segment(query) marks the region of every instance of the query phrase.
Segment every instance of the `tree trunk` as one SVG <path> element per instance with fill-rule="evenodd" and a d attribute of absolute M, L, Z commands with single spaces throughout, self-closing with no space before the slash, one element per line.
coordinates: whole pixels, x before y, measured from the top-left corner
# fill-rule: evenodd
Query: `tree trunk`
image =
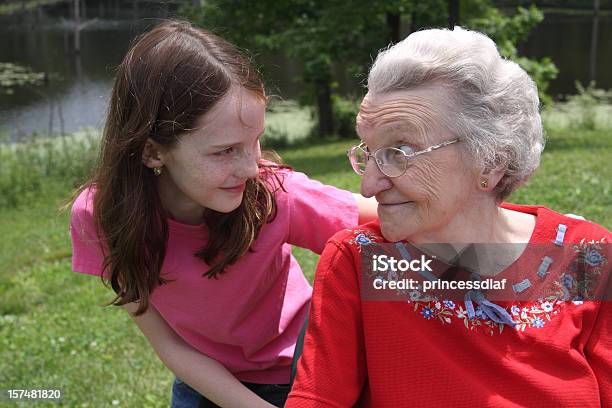
<path fill-rule="evenodd" d="M 330 82 L 327 80 L 321 80 L 316 83 L 318 118 L 319 138 L 323 139 L 324 138 L 334 134 L 333 119 L 333 115 L 331 97 L 331 93 Z"/>
<path fill-rule="evenodd" d="M 412 11 L 411 14 L 410 18 L 409 33 L 411 33 L 417 31 L 418 28 L 417 23 L 418 18 L 418 14 L 415 7 Z"/>
<path fill-rule="evenodd" d="M 400 42 L 401 20 L 401 15 L 398 13 L 386 13 L 387 26 L 389 30 L 389 42 L 394 44 Z"/>
<path fill-rule="evenodd" d="M 74 0 L 74 12 L 75 20 L 74 43 L 74 52 L 79 54 L 80 50 L 80 0 Z"/>
<path fill-rule="evenodd" d="M 451 30 L 457 25 L 459 25 L 460 12 L 459 11 L 459 0 L 448 0 L 448 25 Z"/>
<path fill-rule="evenodd" d="M 590 81 L 596 81 L 596 67 L 597 55 L 598 25 L 598 21 L 600 4 L 600 0 L 594 0 L 593 7 L 593 16 L 592 35 L 591 39 L 590 62 Z"/>

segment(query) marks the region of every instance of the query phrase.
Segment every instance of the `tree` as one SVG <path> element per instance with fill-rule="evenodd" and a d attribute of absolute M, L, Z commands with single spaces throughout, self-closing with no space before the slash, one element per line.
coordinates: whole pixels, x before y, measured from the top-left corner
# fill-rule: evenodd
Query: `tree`
<path fill-rule="evenodd" d="M 466 3 L 466 8 L 462 10 L 462 14 L 470 16 L 466 22 L 466 27 L 480 31 L 485 33 L 495 41 L 502 56 L 515 61 L 528 73 L 538 86 L 540 100 L 545 104 L 551 104 L 552 100 L 547 92 L 550 81 L 557 77 L 558 71 L 553 62 L 547 56 L 538 61 L 518 55 L 516 44 L 520 41 L 526 40 L 531 30 L 544 19 L 544 14 L 533 5 L 527 9 L 520 7 L 514 15 L 510 16 L 503 15 L 499 10 L 489 4 L 489 0 L 476 0 Z"/>
<path fill-rule="evenodd" d="M 448 3 L 448 26 L 451 30 L 454 26 L 459 25 L 460 17 L 459 12 L 460 14 L 460 0 L 449 0 Z"/>
<path fill-rule="evenodd" d="M 600 0 L 593 0 L 593 19 L 592 28 L 591 43 L 589 71 L 590 81 L 595 81 L 596 77 L 596 68 L 597 52 L 598 34 L 599 18 Z"/>
<path fill-rule="evenodd" d="M 235 1 L 225 0 L 208 1 L 203 8 L 192 8 L 186 12 L 194 22 L 210 27 L 224 27 L 223 36 L 248 49 L 256 50 L 281 51 L 289 58 L 299 60 L 304 69 L 301 81 L 305 86 L 304 102 L 317 104 L 319 135 L 326 136 L 334 133 L 332 105 L 332 96 L 335 80 L 332 70 L 334 61 L 342 61 L 350 72 L 365 72 L 372 53 L 385 45 L 392 36 L 387 29 L 386 12 L 403 11 L 391 1 L 390 5 L 362 0 L 350 2 L 338 0 L 292 0 L 280 2 L 269 0 L 242 2 L 238 7 Z M 363 13 L 366 8 L 371 13 Z M 400 35 L 397 27 L 395 35 Z"/>
<path fill-rule="evenodd" d="M 316 104 L 319 124 L 319 135 L 323 137 L 335 133 L 332 106 L 332 97 L 336 81 L 332 68 L 335 61 L 341 61 L 350 76 L 364 75 L 378 50 L 399 39 L 407 30 L 402 30 L 401 22 L 409 22 L 410 31 L 425 27 L 445 27 L 449 24 L 449 5 L 460 6 L 450 9 L 454 18 L 461 16 L 463 26 L 485 32 L 497 41 L 504 56 L 515 59 L 532 75 L 542 90 L 546 89 L 548 81 L 556 75 L 555 67 L 549 60 L 535 61 L 517 56 L 515 43 L 525 38 L 528 33 L 542 18 L 542 14 L 533 7 L 529 9 L 519 8 L 515 16 L 506 16 L 500 13 L 489 0 L 466 0 L 462 1 L 434 0 L 426 2 L 415 0 L 356 0 L 349 2 L 342 0 L 288 0 L 279 2 L 275 0 L 241 1 L 231 0 L 207 0 L 202 7 L 195 7 L 189 1 L 181 12 L 197 24 L 212 28 L 223 28 L 220 34 L 247 49 L 281 52 L 290 58 L 301 62 L 304 69 L 301 79 L 305 92 L 304 102 Z"/>

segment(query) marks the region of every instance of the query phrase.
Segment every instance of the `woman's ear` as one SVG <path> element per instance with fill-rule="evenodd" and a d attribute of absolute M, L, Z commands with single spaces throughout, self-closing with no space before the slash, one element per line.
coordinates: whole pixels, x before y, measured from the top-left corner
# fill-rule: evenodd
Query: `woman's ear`
<path fill-rule="evenodd" d="M 142 156 L 142 161 L 145 166 L 153 169 L 162 167 L 164 164 L 162 151 L 162 147 L 152 139 L 148 138 L 143 149 Z"/>
<path fill-rule="evenodd" d="M 497 167 L 492 169 L 486 169 L 480 172 L 479 181 L 479 188 L 484 191 L 493 191 L 497 185 L 504 175 L 506 169 L 502 167 Z"/>

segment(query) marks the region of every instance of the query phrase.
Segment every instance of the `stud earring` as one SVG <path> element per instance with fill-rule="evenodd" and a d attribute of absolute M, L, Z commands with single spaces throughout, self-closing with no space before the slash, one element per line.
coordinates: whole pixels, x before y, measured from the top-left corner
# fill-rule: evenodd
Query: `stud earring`
<path fill-rule="evenodd" d="M 153 168 L 153 172 L 155 176 L 160 176 L 162 173 L 162 168 L 161 166 L 159 167 Z"/>
<path fill-rule="evenodd" d="M 484 179 L 480 181 L 480 186 L 483 188 L 487 188 L 488 186 L 488 181 L 485 179 Z"/>

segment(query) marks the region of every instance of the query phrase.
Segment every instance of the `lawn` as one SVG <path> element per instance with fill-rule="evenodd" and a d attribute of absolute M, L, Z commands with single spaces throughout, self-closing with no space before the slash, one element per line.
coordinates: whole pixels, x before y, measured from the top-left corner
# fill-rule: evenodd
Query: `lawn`
<path fill-rule="evenodd" d="M 62 389 L 64 405 L 79 407 L 126 406 L 169 406 L 172 374 L 162 365 L 126 313 L 114 307 L 102 307 L 112 297 L 97 278 L 72 273 L 70 267 L 71 250 L 68 229 L 68 214 L 57 209 L 68 196 L 75 181 L 68 171 L 64 178 L 54 175 L 41 181 L 44 187 L 16 206 L 7 204 L 0 212 L 0 234 L 4 237 L 0 257 L 0 388 Z M 520 203 L 542 204 L 561 212 L 577 213 L 608 228 L 612 227 L 612 138 L 608 131 L 572 132 L 559 131 L 550 135 L 540 168 L 530 181 L 508 201 Z M 278 151 L 286 162 L 315 179 L 357 192 L 360 180 L 348 167 L 345 152 L 351 141 L 340 141 Z M 296 249 L 295 253 L 308 278 L 312 278 L 317 257 L 306 250 Z"/>

